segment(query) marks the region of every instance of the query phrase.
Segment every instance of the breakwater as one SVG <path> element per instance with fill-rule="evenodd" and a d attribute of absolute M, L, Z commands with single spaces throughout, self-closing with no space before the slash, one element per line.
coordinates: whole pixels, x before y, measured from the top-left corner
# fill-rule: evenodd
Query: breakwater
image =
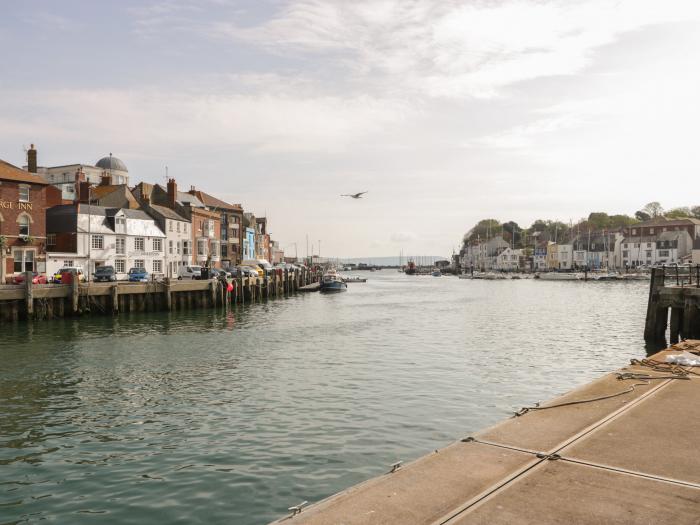
<path fill-rule="evenodd" d="M 36 285 L 29 275 L 24 284 L 0 287 L 0 324 L 32 319 L 41 320 L 81 315 L 115 314 L 133 312 L 176 311 L 221 306 L 229 304 L 242 304 L 286 296 L 318 280 L 318 274 L 311 271 L 278 270 L 263 277 L 241 277 L 230 279 L 225 283 L 220 279 L 204 280 L 171 280 L 142 282 L 82 283 Z"/>
<path fill-rule="evenodd" d="M 681 339 L 700 339 L 700 265 L 693 267 L 654 268 L 652 271 L 644 333 L 645 341 L 650 342 L 665 341 L 668 330 L 671 344 L 677 343 Z"/>

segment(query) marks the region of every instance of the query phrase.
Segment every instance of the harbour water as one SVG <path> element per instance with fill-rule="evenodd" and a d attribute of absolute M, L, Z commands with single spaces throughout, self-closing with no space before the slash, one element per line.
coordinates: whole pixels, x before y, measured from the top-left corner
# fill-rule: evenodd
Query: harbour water
<path fill-rule="evenodd" d="M 336 295 L 306 294 L 237 309 L 136 315 L 20 324 L 4 329 L 0 350 L 0 523 L 114 523 L 263 524 L 285 513 L 287 507 L 305 500 L 314 501 L 385 471 L 396 460 L 410 460 L 508 416 L 519 407 L 549 398 L 645 354 L 643 332 L 648 282 L 594 282 L 482 281 L 410 276 L 387 270 L 367 274 L 367 284 L 350 284 L 348 293 Z"/>

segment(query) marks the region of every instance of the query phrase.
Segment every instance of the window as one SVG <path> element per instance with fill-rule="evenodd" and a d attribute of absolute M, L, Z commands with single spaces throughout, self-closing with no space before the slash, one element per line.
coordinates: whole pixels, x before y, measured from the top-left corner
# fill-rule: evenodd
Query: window
<path fill-rule="evenodd" d="M 29 216 L 23 215 L 18 218 L 19 232 L 19 236 L 28 236 L 30 233 L 30 226 L 29 228 L 30 223 Z"/>
<path fill-rule="evenodd" d="M 126 233 L 126 219 L 123 217 L 118 217 L 116 218 L 115 219 L 115 228 L 118 233 Z"/>
<path fill-rule="evenodd" d="M 103 249 L 104 247 L 104 236 L 102 235 L 92 235 L 91 238 L 91 248 L 94 249 Z"/>
<path fill-rule="evenodd" d="M 63 263 L 63 267 L 73 267 L 74 265 L 74 261 L 72 260 L 64 260 Z"/>
<path fill-rule="evenodd" d="M 144 238 L 142 237 L 136 237 L 134 240 L 134 246 L 136 251 L 144 251 L 145 243 Z"/>
<path fill-rule="evenodd" d="M 659 257 L 668 257 L 669 255 L 669 251 L 667 250 L 660 250 L 659 253 Z"/>
<path fill-rule="evenodd" d="M 30 187 L 27 185 L 20 185 L 19 188 L 19 201 L 22 202 L 30 202 Z"/>
<path fill-rule="evenodd" d="M 145 269 L 145 262 L 146 261 L 137 259 L 138 260 L 134 260 L 134 267 L 137 268 L 141 269 Z"/>
<path fill-rule="evenodd" d="M 182 241 L 183 256 L 184 255 L 192 255 L 191 248 L 191 241 Z"/>
<path fill-rule="evenodd" d="M 227 245 L 223 244 L 221 246 L 221 256 L 223 257 L 227 257 L 228 255 Z"/>
<path fill-rule="evenodd" d="M 636 229 L 632 229 L 632 235 L 636 235 Z"/>
<path fill-rule="evenodd" d="M 187 223 L 184 223 L 183 225 L 183 229 L 184 233 L 187 233 L 188 229 L 188 227 Z"/>
<path fill-rule="evenodd" d="M 649 234 L 652 235 L 654 234 L 654 228 L 649 228 Z"/>
<path fill-rule="evenodd" d="M 652 255 L 652 251 L 651 250 L 647 250 L 646 252 L 646 256 L 649 260 L 650 259 Z"/>
<path fill-rule="evenodd" d="M 153 265 L 153 272 L 160 273 L 162 272 L 162 261 L 160 260 L 154 260 L 152 261 Z"/>
<path fill-rule="evenodd" d="M 116 259 L 114 263 L 115 271 L 117 273 L 125 273 L 126 269 L 126 264 L 124 259 Z"/>
<path fill-rule="evenodd" d="M 200 256 L 205 256 L 207 253 L 207 245 L 206 241 L 202 240 L 198 241 L 198 248 L 197 255 Z"/>
<path fill-rule="evenodd" d="M 179 234 L 180 232 L 181 227 L 180 222 L 177 222 L 176 226 L 176 230 Z"/>
<path fill-rule="evenodd" d="M 34 250 L 15 250 L 13 254 L 14 258 L 14 272 L 19 273 L 23 272 L 34 271 Z"/>
<path fill-rule="evenodd" d="M 174 244 L 172 240 L 169 240 L 169 249 L 168 253 L 171 254 L 173 254 L 173 244 Z"/>
<path fill-rule="evenodd" d="M 126 251 L 126 238 L 122 237 L 118 237 L 116 240 L 116 253 L 119 255 L 125 255 Z"/>
<path fill-rule="evenodd" d="M 153 241 L 153 251 L 161 252 L 163 251 L 162 240 L 163 239 L 158 238 L 154 238 Z"/>
<path fill-rule="evenodd" d="M 51 247 L 56 245 L 56 234 L 50 233 L 48 233 L 47 236 L 47 246 Z"/>
<path fill-rule="evenodd" d="M 173 221 L 167 221 L 169 224 L 169 231 L 172 232 L 173 230 Z"/>
<path fill-rule="evenodd" d="M 623 258 L 628 258 L 629 254 L 630 253 L 626 250 L 624 250 L 623 253 Z"/>
<path fill-rule="evenodd" d="M 180 246 L 180 242 L 177 242 L 176 245 L 177 254 L 179 255 L 181 251 Z M 187 241 L 183 241 L 183 244 L 187 243 L 185 242 Z"/>

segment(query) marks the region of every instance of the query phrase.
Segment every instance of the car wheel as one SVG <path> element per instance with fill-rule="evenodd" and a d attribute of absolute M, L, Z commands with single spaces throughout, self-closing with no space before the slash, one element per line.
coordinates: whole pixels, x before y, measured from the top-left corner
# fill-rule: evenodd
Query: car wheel
<path fill-rule="evenodd" d="M 182 276 L 178 276 L 177 280 L 178 278 L 178 280 L 182 280 Z"/>

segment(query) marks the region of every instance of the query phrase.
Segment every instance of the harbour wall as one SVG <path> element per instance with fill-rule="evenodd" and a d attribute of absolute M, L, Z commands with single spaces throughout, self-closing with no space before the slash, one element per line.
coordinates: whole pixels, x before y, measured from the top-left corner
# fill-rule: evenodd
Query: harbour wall
<path fill-rule="evenodd" d="M 171 280 L 143 282 L 83 283 L 37 285 L 31 283 L 31 277 L 25 278 L 25 285 L 0 286 L 0 325 L 25 320 L 49 320 L 55 318 L 86 315 L 115 315 L 120 313 L 162 311 L 179 311 L 249 303 L 288 296 L 303 287 L 318 281 L 319 275 L 311 271 L 285 271 L 275 271 L 266 277 L 241 277 L 230 279 L 225 283 L 219 279 L 205 280 Z"/>

